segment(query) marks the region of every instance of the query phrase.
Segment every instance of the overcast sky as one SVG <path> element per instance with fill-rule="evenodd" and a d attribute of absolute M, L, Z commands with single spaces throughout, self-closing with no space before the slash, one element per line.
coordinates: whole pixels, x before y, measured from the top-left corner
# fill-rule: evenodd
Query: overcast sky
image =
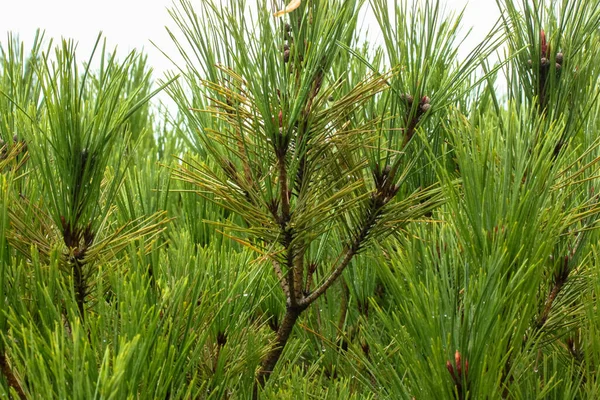
<path fill-rule="evenodd" d="M 99 31 L 103 31 L 110 47 L 118 45 L 123 52 L 136 48 L 142 48 L 148 53 L 149 61 L 159 76 L 170 67 L 170 62 L 150 43 L 150 39 L 167 53 L 174 54 L 173 47 L 165 29 L 165 25 L 173 26 L 168 11 L 174 0 L 0 0 L 0 40 L 5 44 L 7 32 L 11 31 L 18 34 L 27 47 L 31 42 L 35 31 L 39 27 L 46 31 L 46 37 L 58 38 L 62 37 L 73 38 L 79 42 L 78 47 L 81 53 L 80 58 L 85 58 L 89 53 Z M 493 25 L 499 15 L 495 0 L 471 0 L 468 4 L 467 0 L 449 0 L 441 2 L 450 10 L 459 10 L 466 6 L 464 25 L 474 27 L 469 39 L 469 44 L 477 43 Z M 368 25 L 375 22 L 367 18 L 364 23 Z M 283 5 L 284 0 L 276 0 Z M 194 0 L 199 3 L 205 0 Z"/>

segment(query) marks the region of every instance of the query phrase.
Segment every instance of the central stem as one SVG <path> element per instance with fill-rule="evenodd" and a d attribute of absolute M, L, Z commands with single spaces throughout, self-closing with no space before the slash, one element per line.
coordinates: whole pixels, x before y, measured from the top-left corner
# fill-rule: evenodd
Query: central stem
<path fill-rule="evenodd" d="M 84 276 L 84 266 L 82 262 L 76 258 L 75 258 L 72 263 L 74 284 L 75 296 L 80 315 L 83 322 L 85 319 L 85 298 L 87 294 L 87 285 L 86 280 Z"/>
<path fill-rule="evenodd" d="M 277 336 L 273 347 L 264 360 L 262 364 L 262 367 L 259 373 L 259 382 L 263 385 L 266 381 L 268 377 L 272 372 L 281 354 L 297 320 L 304 309 L 298 307 L 290 308 L 287 309 L 282 322 L 277 332 Z"/>
<path fill-rule="evenodd" d="M 307 308 L 322 295 L 323 295 L 349 264 L 352 259 L 356 254 L 374 226 L 381 212 L 381 208 L 385 202 L 377 196 L 367 210 L 365 219 L 363 225 L 358 234 L 347 248 L 344 256 L 339 264 L 332 270 L 330 274 L 318 288 L 307 296 L 303 296 L 298 300 L 294 294 L 296 292 L 290 288 L 290 294 L 287 308 L 282 322 L 278 330 L 273 346 L 262 361 L 253 392 L 253 399 L 257 400 L 259 388 L 263 388 L 272 373 L 275 366 L 279 360 L 297 320 L 303 311 Z M 290 283 L 294 284 L 293 274 L 291 269 L 287 276 L 290 277 Z M 293 263 L 290 267 L 294 268 Z"/>
<path fill-rule="evenodd" d="M 287 307 L 283 320 L 277 332 L 277 335 L 273 346 L 264 358 L 257 376 L 257 381 L 254 387 L 253 399 L 258 400 L 258 389 L 263 387 L 272 373 L 274 368 L 281 356 L 283 351 L 297 320 L 305 308 L 295 306 L 297 307 Z"/>

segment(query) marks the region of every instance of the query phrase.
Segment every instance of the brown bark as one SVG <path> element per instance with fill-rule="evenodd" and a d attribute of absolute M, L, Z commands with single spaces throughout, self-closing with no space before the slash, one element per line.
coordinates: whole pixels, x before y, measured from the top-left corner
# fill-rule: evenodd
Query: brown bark
<path fill-rule="evenodd" d="M 273 346 L 263 361 L 257 376 L 257 380 L 254 387 L 253 399 L 257 400 L 259 388 L 263 387 L 269 378 L 282 354 L 286 344 L 298 318 L 304 309 L 299 307 L 288 307 L 284 316 L 283 320 L 280 325 Z"/>

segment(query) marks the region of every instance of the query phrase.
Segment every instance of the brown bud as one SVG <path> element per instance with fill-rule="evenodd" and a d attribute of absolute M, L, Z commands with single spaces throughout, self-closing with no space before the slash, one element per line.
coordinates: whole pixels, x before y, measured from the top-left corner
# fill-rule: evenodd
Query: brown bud
<path fill-rule="evenodd" d="M 420 106 L 422 107 L 420 107 L 422 112 L 424 113 L 428 111 L 431 107 L 431 104 L 427 103 L 424 104 Z"/>
<path fill-rule="evenodd" d="M 455 374 L 454 369 L 450 361 L 448 360 L 447 359 L 446 366 L 446 367 L 449 372 L 453 378 L 453 379 L 457 379 L 456 378 Z"/>
<path fill-rule="evenodd" d="M 412 95 L 408 94 L 403 94 L 402 93 L 401 98 L 406 101 L 409 105 L 413 103 L 414 99 Z"/>
<path fill-rule="evenodd" d="M 430 98 L 427 96 L 423 96 L 421 100 L 421 104 L 429 104 L 430 102 Z"/>
<path fill-rule="evenodd" d="M 227 336 L 225 333 L 221 332 L 220 331 L 217 335 L 217 344 L 222 347 L 223 346 L 226 344 L 227 340 Z"/>
<path fill-rule="evenodd" d="M 556 70 L 559 71 L 560 71 L 562 67 L 560 63 L 556 63 L 555 66 Z"/>
<path fill-rule="evenodd" d="M 279 127 L 283 127 L 283 115 L 281 110 L 280 110 L 278 115 L 279 123 Z"/>
<path fill-rule="evenodd" d="M 288 44 L 286 42 L 283 47 L 284 51 L 287 50 L 291 49 L 290 48 Z"/>
<path fill-rule="evenodd" d="M 290 56 L 290 51 L 289 49 L 284 51 L 284 61 L 286 64 L 289 60 Z"/>
<path fill-rule="evenodd" d="M 556 63 L 560 64 L 562 65 L 564 58 L 563 54 L 564 53 L 560 52 L 556 54 Z"/>
<path fill-rule="evenodd" d="M 284 36 L 285 40 L 291 40 L 291 37 L 292 29 L 290 25 L 286 23 L 285 25 L 284 32 Z"/>
<path fill-rule="evenodd" d="M 540 33 L 540 41 L 541 53 L 544 58 L 547 55 L 548 47 L 544 30 L 541 30 Z"/>
<path fill-rule="evenodd" d="M 549 64 L 549 62 L 547 58 L 546 57 L 542 57 L 540 63 L 541 66 L 544 67 L 548 66 Z"/>

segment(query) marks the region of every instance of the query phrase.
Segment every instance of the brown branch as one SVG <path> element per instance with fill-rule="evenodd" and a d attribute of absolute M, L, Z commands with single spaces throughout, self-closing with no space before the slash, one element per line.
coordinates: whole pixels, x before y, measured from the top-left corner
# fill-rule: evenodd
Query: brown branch
<path fill-rule="evenodd" d="M 548 319 L 553 305 L 560 292 L 566 283 L 568 279 L 571 270 L 569 263 L 571 259 L 571 255 L 566 255 L 563 260 L 563 264 L 555 274 L 554 279 L 554 283 L 544 302 L 544 309 L 531 328 L 537 331 L 541 330 L 544 326 Z M 513 381 L 514 379 L 511 373 L 512 355 L 511 353 L 506 359 L 500 382 L 502 388 L 503 398 L 506 398 L 510 395 L 508 383 Z M 526 346 L 529 336 L 530 335 L 525 335 L 522 341 L 522 346 Z"/>
<path fill-rule="evenodd" d="M 301 139 L 303 134 L 305 136 L 308 129 L 309 118 L 308 118 L 313 106 L 314 100 L 321 90 L 324 74 L 322 70 L 317 73 L 317 74 L 314 80 L 312 88 L 305 107 L 302 113 L 303 120 L 299 130 L 299 138 Z M 306 153 L 302 152 L 300 157 L 298 169 L 293 187 L 299 194 L 305 179 L 307 158 Z M 297 141 L 301 143 L 302 139 Z"/>
<path fill-rule="evenodd" d="M 294 291 L 293 295 L 297 304 L 304 296 L 303 290 L 304 284 L 304 257 L 305 249 L 303 248 L 298 251 L 294 258 L 293 276 L 294 280 Z"/>
<path fill-rule="evenodd" d="M 282 289 L 282 290 L 286 296 L 286 298 L 290 296 L 290 293 L 288 285 L 284 275 L 281 269 L 280 263 L 274 260 L 273 260 L 272 264 L 275 272 L 278 278 L 278 280 Z"/>
<path fill-rule="evenodd" d="M 278 329 L 276 338 L 273 346 L 264 358 L 257 376 L 257 380 L 254 386 L 253 395 L 253 399 L 257 400 L 259 387 L 262 388 L 269 378 L 281 355 L 298 318 L 305 308 L 299 307 L 290 307 L 288 306 L 282 322 Z"/>
<path fill-rule="evenodd" d="M 347 266 L 363 245 L 365 240 L 375 225 L 382 212 L 382 208 L 386 203 L 385 195 L 381 193 L 377 193 L 371 201 L 363 226 L 350 245 L 346 247 L 342 260 L 331 272 L 329 276 L 312 292 L 302 299 L 299 305 L 306 307 L 312 303 L 318 298 L 323 295 L 342 273 Z"/>
<path fill-rule="evenodd" d="M 415 114 L 413 111 L 413 107 L 414 99 L 412 95 L 405 94 L 400 97 L 406 102 L 407 108 L 406 123 L 406 127 L 404 133 L 403 147 L 405 147 L 414 135 L 417 126 L 421 120 L 423 115 L 431 109 L 430 98 L 427 96 L 423 96 L 420 100 L 417 106 Z"/>
<path fill-rule="evenodd" d="M 294 281 L 295 280 L 294 276 L 293 253 L 291 248 L 288 248 L 287 252 L 286 263 L 288 269 L 287 274 L 287 284 L 289 292 L 287 298 L 288 306 L 295 307 L 297 304 L 295 295 L 296 291 Z"/>
<path fill-rule="evenodd" d="M 304 294 L 308 294 L 309 293 L 312 286 L 314 276 L 314 272 L 315 274 L 317 268 L 317 264 L 315 263 L 310 263 L 308 267 L 306 283 L 305 282 Z"/>
<path fill-rule="evenodd" d="M 564 286 L 567 281 L 570 271 L 569 264 L 570 256 L 566 255 L 564 258 L 563 264 L 558 272 L 555 276 L 554 282 L 553 286 L 548 295 L 545 302 L 545 306 L 543 311 L 540 315 L 536 323 L 537 329 L 541 329 L 546 322 L 550 314 L 553 305 L 557 297 L 561 290 Z"/>
<path fill-rule="evenodd" d="M 25 394 L 18 380 L 12 370 L 9 364 L 5 353 L 0 353 L 0 371 L 5 377 L 8 385 L 16 391 L 20 399 L 26 399 Z"/>
<path fill-rule="evenodd" d="M 288 187 L 287 176 L 287 169 L 285 163 L 285 151 L 282 151 L 278 156 L 279 182 L 280 186 L 281 206 L 281 211 L 280 222 L 283 228 L 289 222 L 290 216 L 290 199 Z"/>
<path fill-rule="evenodd" d="M 87 264 L 84 260 L 89 247 L 93 244 L 95 238 L 95 234 L 92 230 L 91 222 L 84 228 L 79 227 L 78 220 L 72 223 L 67 221 L 65 217 L 60 217 L 62 229 L 63 240 L 69 251 L 68 264 L 72 271 L 73 283 L 76 301 L 82 321 L 85 321 L 85 300 L 88 294 L 89 286 L 85 272 L 85 268 Z"/>
<path fill-rule="evenodd" d="M 350 262 L 356 253 L 352 246 L 346 249 L 345 254 L 342 260 L 338 266 L 334 268 L 330 274 L 323 283 L 312 292 L 308 296 L 304 297 L 300 304 L 304 306 L 308 306 L 309 305 L 326 292 L 326 291 L 335 281 L 339 277 Z"/>
<path fill-rule="evenodd" d="M 87 292 L 88 291 L 87 282 L 84 272 L 84 268 L 85 264 L 76 258 L 72 262 L 73 277 L 74 283 L 74 288 L 76 301 L 80 314 L 82 321 L 86 320 L 85 319 L 85 307 Z"/>
<path fill-rule="evenodd" d="M 286 258 L 285 262 L 287 269 L 287 284 L 289 293 L 287 297 L 288 305 L 294 307 L 297 305 L 295 293 L 294 258 L 292 240 L 293 242 L 293 235 L 291 230 L 288 225 L 290 218 L 290 200 L 287 179 L 287 169 L 285 163 L 285 157 L 286 149 L 282 149 L 283 143 L 277 150 L 280 192 L 281 202 L 281 213 L 278 218 L 283 237 L 283 244 L 286 249 Z"/>
<path fill-rule="evenodd" d="M 298 318 L 310 303 L 304 303 L 304 297 L 303 288 L 308 287 L 311 274 L 310 267 L 306 285 L 304 281 L 304 257 L 306 248 L 294 242 L 294 233 L 289 224 L 291 218 L 290 205 L 291 191 L 288 184 L 288 173 L 286 165 L 286 155 L 288 150 L 289 138 L 283 136 L 282 118 L 280 115 L 280 136 L 281 142 L 273 144 L 278 166 L 281 203 L 281 212 L 277 214 L 277 208 L 272 204 L 269 208 L 279 224 L 283 239 L 283 245 L 286 251 L 285 262 L 287 269 L 287 303 L 286 312 L 277 332 L 276 338 L 272 348 L 262 361 L 253 392 L 253 399 L 258 399 L 259 388 L 264 387 L 281 355 Z M 320 90 L 323 79 L 323 71 L 320 71 L 316 76 L 303 113 L 303 122 L 301 131 L 305 132 L 308 128 L 308 118 L 315 98 Z M 283 272 L 278 264 L 274 262 L 274 267 L 277 273 L 283 277 Z M 302 186 L 303 173 L 297 174 L 296 179 L 300 178 L 299 187 Z M 292 181 L 292 189 L 294 186 L 294 181 Z"/>

